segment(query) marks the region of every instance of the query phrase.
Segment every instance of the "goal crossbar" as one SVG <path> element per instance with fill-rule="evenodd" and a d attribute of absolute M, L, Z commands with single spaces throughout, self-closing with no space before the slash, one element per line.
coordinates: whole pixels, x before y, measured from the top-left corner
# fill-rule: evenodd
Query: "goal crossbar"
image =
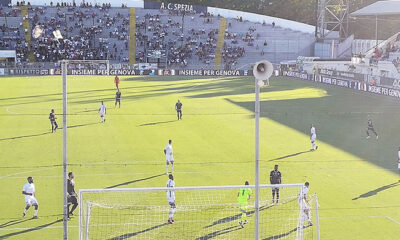
<path fill-rule="evenodd" d="M 122 188 L 100 189 L 80 189 L 79 192 L 80 195 L 84 193 L 90 193 L 111 192 L 134 192 L 157 191 L 172 191 L 170 190 L 176 191 L 199 190 L 207 190 L 230 189 L 251 188 L 255 188 L 255 185 L 232 185 L 230 186 L 197 186 L 179 187 L 169 188 L 165 187 L 153 188 Z M 305 184 L 271 184 L 259 185 L 259 188 L 280 188 L 297 187 L 301 187 Z"/>

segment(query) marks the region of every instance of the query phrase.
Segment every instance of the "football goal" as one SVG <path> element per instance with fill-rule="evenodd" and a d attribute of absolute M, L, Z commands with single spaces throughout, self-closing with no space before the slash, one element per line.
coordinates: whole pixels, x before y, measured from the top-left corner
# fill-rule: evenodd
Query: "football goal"
<path fill-rule="evenodd" d="M 254 212 L 255 208 L 254 199 L 254 185 L 244 186 L 217 186 L 195 187 L 157 188 L 95 189 L 83 189 L 79 191 L 80 210 L 79 219 L 79 240 L 96 239 L 118 240 L 123 239 L 195 239 L 199 240 L 214 239 L 254 239 Z M 317 239 L 318 225 L 318 212 L 313 210 L 317 210 L 317 200 L 312 195 L 307 196 L 308 202 L 298 200 L 302 193 L 302 184 L 281 184 L 279 185 L 260 185 L 259 218 L 259 233 L 260 239 Z M 272 202 L 272 188 L 279 189 L 279 202 Z M 174 195 L 175 205 L 171 206 L 168 199 L 168 195 L 172 191 Z M 245 200 L 238 198 L 244 190 L 251 196 Z M 308 220 L 308 216 L 313 211 L 312 226 Z M 174 222 L 169 221 L 172 212 Z"/>

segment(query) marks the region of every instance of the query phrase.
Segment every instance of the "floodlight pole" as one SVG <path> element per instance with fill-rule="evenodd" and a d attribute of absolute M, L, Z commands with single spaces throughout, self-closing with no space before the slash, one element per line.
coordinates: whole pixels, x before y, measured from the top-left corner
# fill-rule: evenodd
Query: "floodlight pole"
<path fill-rule="evenodd" d="M 62 62 L 61 60 L 62 78 L 63 92 L 62 97 L 63 95 L 63 239 L 66 240 L 68 239 L 68 211 L 67 190 L 68 186 L 67 185 L 67 133 L 67 69 L 68 61 L 64 60 Z"/>
<path fill-rule="evenodd" d="M 259 129 L 260 107 L 259 96 L 260 94 L 260 86 L 259 86 L 257 78 L 255 78 L 255 240 L 259 240 Z"/>

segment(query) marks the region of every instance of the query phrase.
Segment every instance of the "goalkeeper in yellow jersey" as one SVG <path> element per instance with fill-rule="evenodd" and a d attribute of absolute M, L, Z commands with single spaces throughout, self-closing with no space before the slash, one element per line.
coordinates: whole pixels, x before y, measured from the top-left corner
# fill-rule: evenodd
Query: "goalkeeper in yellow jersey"
<path fill-rule="evenodd" d="M 245 223 L 246 225 L 248 222 L 246 218 L 247 218 L 247 216 L 248 200 L 249 200 L 252 193 L 252 190 L 249 188 L 241 188 L 238 193 L 237 195 L 237 199 L 239 204 L 240 210 L 242 214 L 241 213 L 241 218 L 239 222 L 240 225 L 243 229 Z M 246 180 L 245 185 L 249 185 L 249 182 L 247 181 Z"/>

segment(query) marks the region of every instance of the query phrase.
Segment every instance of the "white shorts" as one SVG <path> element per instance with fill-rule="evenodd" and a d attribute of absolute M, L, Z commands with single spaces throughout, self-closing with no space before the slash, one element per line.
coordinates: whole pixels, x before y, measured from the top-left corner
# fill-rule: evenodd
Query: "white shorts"
<path fill-rule="evenodd" d="M 171 155 L 167 155 L 166 158 L 166 162 L 169 163 L 171 162 L 172 164 L 174 161 L 173 156 Z"/>
<path fill-rule="evenodd" d="M 100 112 L 100 117 L 104 117 L 105 113 L 104 112 Z"/>
<path fill-rule="evenodd" d="M 173 197 L 167 197 L 168 203 L 170 204 L 175 203 L 175 196 L 171 196 Z"/>
<path fill-rule="evenodd" d="M 38 205 L 38 202 L 35 197 L 31 196 L 25 198 L 26 205 L 32 206 L 33 205 Z"/>
<path fill-rule="evenodd" d="M 399 172 L 400 170 L 400 163 L 399 161 L 398 166 Z"/>
<path fill-rule="evenodd" d="M 311 138 L 311 143 L 315 142 L 316 138 L 316 135 L 312 135 Z"/>

